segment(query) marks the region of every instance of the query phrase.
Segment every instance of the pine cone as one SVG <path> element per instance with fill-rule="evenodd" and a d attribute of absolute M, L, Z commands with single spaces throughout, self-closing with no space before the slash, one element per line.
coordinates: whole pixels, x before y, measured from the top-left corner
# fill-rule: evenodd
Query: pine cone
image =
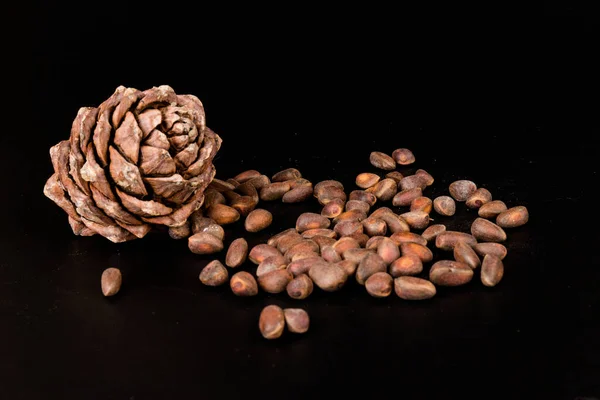
<path fill-rule="evenodd" d="M 87 236 L 99 234 L 114 242 L 121 242 L 144 237 L 155 224 L 176 227 L 184 225 L 190 215 L 200 207 L 204 200 L 204 191 L 215 176 L 215 170 L 212 161 L 221 145 L 221 138 L 206 126 L 204 109 L 200 100 L 192 95 L 177 95 L 170 86 L 155 87 L 144 92 L 120 86 L 115 93 L 97 108 L 85 107 L 80 109 L 72 125 L 70 140 L 63 140 L 49 150 L 55 173 L 46 182 L 43 193 L 67 213 L 72 230 L 76 235 Z"/>

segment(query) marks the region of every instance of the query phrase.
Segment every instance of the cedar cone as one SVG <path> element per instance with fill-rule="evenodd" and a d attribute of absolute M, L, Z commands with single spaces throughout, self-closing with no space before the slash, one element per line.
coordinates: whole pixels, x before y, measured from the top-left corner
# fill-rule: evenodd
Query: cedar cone
<path fill-rule="evenodd" d="M 221 145 L 221 138 L 206 126 L 204 109 L 200 100 L 192 95 L 177 95 L 171 87 L 165 85 L 142 92 L 132 88 L 118 87 L 113 95 L 98 107 L 81 107 L 72 125 L 70 140 L 63 140 L 49 150 L 55 173 L 46 182 L 43 193 L 64 210 L 74 233 L 83 236 L 99 234 L 116 243 L 144 237 L 154 224 L 175 227 L 183 226 L 191 214 L 202 206 L 204 199 L 204 191 L 215 176 L 215 169 L 212 162 Z"/>

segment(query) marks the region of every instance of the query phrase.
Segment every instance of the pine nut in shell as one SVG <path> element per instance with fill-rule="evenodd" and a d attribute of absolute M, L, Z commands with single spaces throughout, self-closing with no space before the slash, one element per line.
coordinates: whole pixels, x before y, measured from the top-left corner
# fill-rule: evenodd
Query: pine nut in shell
<path fill-rule="evenodd" d="M 463 241 L 467 244 L 471 246 L 477 245 L 477 240 L 471 235 L 466 233 L 454 231 L 450 231 L 446 230 L 446 231 L 439 234 L 436 238 L 435 244 L 437 248 L 449 251 L 453 251 L 454 247 L 459 241 Z"/>
<path fill-rule="evenodd" d="M 471 281 L 473 276 L 473 271 L 467 264 L 449 260 L 442 260 L 433 264 L 429 273 L 429 280 L 436 285 L 441 286 L 456 286 L 463 285 Z"/>
<path fill-rule="evenodd" d="M 259 193 L 262 188 L 270 184 L 271 182 L 269 178 L 265 175 L 260 175 L 260 176 L 253 178 L 248 181 L 247 182 L 254 186 Z"/>
<path fill-rule="evenodd" d="M 359 222 L 367 218 L 367 214 L 361 210 L 355 209 L 354 210 L 346 211 L 341 214 L 333 219 L 333 223 L 335 224 L 339 223 L 343 221 L 357 221 Z"/>
<path fill-rule="evenodd" d="M 246 261 L 248 253 L 248 244 L 245 238 L 238 238 L 231 242 L 231 243 L 226 254 L 225 263 L 228 267 L 235 268 L 239 267 Z"/>
<path fill-rule="evenodd" d="M 217 178 L 214 178 L 209 185 L 208 184 L 207 190 L 213 189 L 219 192 L 222 192 L 234 190 L 236 186 L 233 184 L 222 180 Z"/>
<path fill-rule="evenodd" d="M 415 233 L 409 232 L 398 232 L 391 235 L 390 239 L 399 246 L 403 243 L 409 242 L 416 243 L 420 244 L 427 247 L 427 241 L 422 236 Z"/>
<path fill-rule="evenodd" d="M 312 239 L 317 236 L 322 236 L 333 239 L 337 238 L 337 234 L 334 230 L 327 228 L 318 228 L 316 229 L 310 229 L 303 232 L 302 232 L 301 236 L 304 238 L 308 239 Z"/>
<path fill-rule="evenodd" d="M 203 207 L 206 209 L 213 205 L 218 204 L 226 204 L 226 200 L 223 194 L 215 190 L 206 190 L 204 193 L 204 198 Z"/>
<path fill-rule="evenodd" d="M 254 207 L 257 205 L 260 199 L 258 191 L 254 185 L 250 182 L 246 182 L 244 183 L 239 185 L 236 189 L 236 191 L 245 196 L 249 197 L 253 200 L 254 204 L 253 203 Z"/>
<path fill-rule="evenodd" d="M 312 186 L 299 186 L 292 189 L 284 194 L 282 198 L 282 203 L 297 203 L 305 201 L 309 199 L 313 195 L 313 190 Z"/>
<path fill-rule="evenodd" d="M 379 244 L 383 238 L 386 236 L 372 236 L 367 242 L 365 246 L 366 249 L 371 250 L 375 250 L 377 249 Z"/>
<path fill-rule="evenodd" d="M 503 228 L 515 228 L 523 225 L 527 223 L 529 219 L 529 213 L 527 208 L 523 206 L 516 206 L 518 207 L 513 207 L 503 212 L 497 216 L 496 221 L 497 225 Z"/>
<path fill-rule="evenodd" d="M 432 210 L 432 201 L 430 198 L 423 196 L 416 198 L 411 202 L 410 207 L 410 211 L 421 211 L 430 214 Z"/>
<path fill-rule="evenodd" d="M 373 186 L 381 180 L 380 176 L 376 174 L 370 173 L 362 173 L 356 176 L 355 183 L 359 188 L 366 189 Z"/>
<path fill-rule="evenodd" d="M 282 182 L 274 182 L 266 185 L 261 188 L 259 194 L 260 200 L 265 201 L 273 201 L 282 199 L 285 193 L 291 190 L 291 186 L 290 186 L 289 182 L 286 181 Z"/>
<path fill-rule="evenodd" d="M 481 206 L 478 211 L 478 215 L 483 218 L 492 219 L 497 217 L 498 215 L 507 210 L 507 206 L 503 201 L 499 200 L 493 200 Z"/>
<path fill-rule="evenodd" d="M 314 264 L 309 271 L 309 276 L 313 281 L 313 283 L 323 290 L 330 292 L 340 290 L 346 283 L 348 276 L 344 270 L 337 265 L 323 261 L 323 263 Z"/>
<path fill-rule="evenodd" d="M 240 173 L 233 178 L 234 179 L 239 183 L 243 183 L 252 179 L 260 176 L 261 174 L 259 171 L 255 170 L 247 170 Z"/>
<path fill-rule="evenodd" d="M 433 203 L 433 207 L 436 212 L 440 215 L 445 216 L 453 216 L 456 211 L 456 204 L 453 198 L 449 196 L 439 196 L 434 199 Z"/>
<path fill-rule="evenodd" d="M 251 211 L 255 209 L 256 205 L 258 204 L 258 200 L 256 200 L 249 196 L 243 195 L 242 196 L 238 196 L 233 199 L 229 202 L 229 206 L 234 209 L 238 212 L 240 216 L 244 217 L 248 215 Z"/>
<path fill-rule="evenodd" d="M 273 220 L 273 216 L 268 210 L 262 209 L 255 209 L 249 213 L 246 218 L 244 224 L 246 231 L 251 232 L 258 232 L 265 229 L 270 226 Z"/>
<path fill-rule="evenodd" d="M 502 260 L 506 257 L 507 253 L 507 248 L 503 245 L 499 243 L 491 243 L 485 242 L 483 243 L 478 243 L 472 246 L 474 250 L 479 256 L 484 257 L 489 254 L 489 255 L 493 255 L 497 257 Z"/>
<path fill-rule="evenodd" d="M 202 270 L 199 276 L 199 280 L 205 285 L 210 286 L 220 286 L 227 282 L 228 278 L 229 278 L 227 269 L 223 265 L 219 260 L 213 260 L 206 265 Z"/>
<path fill-rule="evenodd" d="M 274 235 L 269 238 L 267 242 L 268 245 L 276 247 L 278 243 L 278 242 L 282 237 L 291 233 L 297 234 L 297 232 L 295 228 L 289 228 Z"/>
<path fill-rule="evenodd" d="M 349 193 L 349 200 L 354 200 L 363 201 L 370 205 L 372 207 L 376 204 L 377 200 L 376 196 L 373 193 L 367 192 L 363 190 L 355 190 Z"/>
<path fill-rule="evenodd" d="M 477 209 L 489 202 L 492 201 L 492 194 L 487 189 L 483 188 L 478 188 L 474 193 L 469 196 L 465 203 L 467 207 L 473 209 Z"/>
<path fill-rule="evenodd" d="M 190 224 L 191 223 L 187 222 L 182 225 L 178 227 L 171 227 L 168 229 L 168 233 L 171 238 L 177 240 L 184 239 L 190 236 L 191 232 Z"/>
<path fill-rule="evenodd" d="M 372 192 L 376 197 L 376 198 L 382 201 L 389 201 L 394 197 L 397 192 L 397 184 L 393 179 L 389 178 L 385 178 L 367 190 L 372 190 Z"/>
<path fill-rule="evenodd" d="M 396 163 L 392 157 L 382 152 L 375 151 L 371 152 L 369 160 L 372 165 L 377 168 L 384 170 L 388 170 L 388 171 L 396 169 Z"/>
<path fill-rule="evenodd" d="M 393 213 L 383 213 L 378 217 L 386 222 L 388 232 L 394 233 L 401 232 L 406 232 L 410 231 L 410 227 L 406 220 L 400 216 Z M 373 213 L 371 216 L 374 217 Z"/>
<path fill-rule="evenodd" d="M 229 205 L 238 212 L 240 216 L 244 217 L 248 215 L 255 209 L 258 202 L 249 196 L 241 196 L 234 200 Z"/>
<path fill-rule="evenodd" d="M 376 218 L 380 218 L 384 215 L 391 214 L 396 214 L 388 207 L 382 206 L 372 211 L 370 217 Z"/>
<path fill-rule="evenodd" d="M 258 199 L 250 196 L 244 195 L 238 197 L 234 199 L 230 202 L 229 206 L 236 210 L 240 216 L 246 216 L 255 209 L 258 203 Z"/>
<path fill-rule="evenodd" d="M 394 288 L 397 296 L 405 300 L 425 300 L 434 297 L 436 293 L 436 289 L 433 283 L 427 280 L 410 276 L 404 276 L 394 279 Z"/>
<path fill-rule="evenodd" d="M 302 274 L 297 276 L 291 281 L 287 284 L 286 290 L 289 296 L 294 299 L 301 300 L 306 298 L 312 294 L 313 288 L 313 283 L 311 279 L 306 274 Z"/>
<path fill-rule="evenodd" d="M 299 170 L 295 168 L 288 168 L 278 172 L 271 177 L 271 181 L 274 182 L 280 182 L 301 178 L 302 176 Z"/>
<path fill-rule="evenodd" d="M 379 255 L 386 265 L 390 265 L 394 261 L 400 257 L 400 250 L 398 246 L 392 239 L 386 237 L 381 240 L 377 249 L 377 254 Z"/>
<path fill-rule="evenodd" d="M 258 277 L 258 283 L 261 289 L 268 293 L 275 294 L 285 291 L 288 284 L 293 279 L 293 275 L 285 269 L 277 269 L 266 273 Z"/>
<path fill-rule="evenodd" d="M 370 210 L 370 206 L 367 202 L 356 200 L 350 200 L 346 202 L 345 209 L 346 211 L 350 211 L 356 209 L 368 214 Z"/>
<path fill-rule="evenodd" d="M 400 172 L 396 171 L 393 171 L 386 174 L 385 177 L 388 178 L 395 180 L 397 184 L 402 180 L 404 176 Z"/>
<path fill-rule="evenodd" d="M 120 270 L 116 268 L 111 267 L 104 270 L 101 276 L 101 291 L 105 297 L 110 297 L 116 295 L 120 290 L 122 283 L 122 275 Z"/>
<path fill-rule="evenodd" d="M 285 318 L 283 310 L 279 306 L 273 305 L 269 305 L 262 310 L 259 319 L 259 329 L 262 336 L 266 339 L 271 340 L 279 338 L 283 333 L 285 326 Z"/>
<path fill-rule="evenodd" d="M 409 276 L 416 275 L 420 274 L 423 270 L 423 264 L 420 258 L 415 255 L 409 255 L 404 255 L 400 257 L 391 264 L 389 269 L 392 277 L 396 278 L 400 276 Z"/>
<path fill-rule="evenodd" d="M 408 255 L 413 255 L 417 257 L 424 263 L 430 262 L 433 258 L 433 254 L 431 250 L 427 247 L 423 245 L 416 243 L 410 242 L 406 242 L 400 244 L 401 253 L 403 256 Z"/>
<path fill-rule="evenodd" d="M 267 244 L 258 244 L 251 249 L 248 256 L 249 260 L 254 264 L 258 265 L 268 257 L 280 255 L 282 254 L 274 247 Z"/>
<path fill-rule="evenodd" d="M 481 282 L 486 286 L 491 287 L 495 286 L 502 280 L 504 272 L 504 267 L 502 261 L 497 257 L 489 254 L 484 257 L 481 268 Z"/>
<path fill-rule="evenodd" d="M 229 190 L 229 191 L 222 192 L 223 195 L 227 201 L 228 202 L 230 203 L 236 200 L 243 195 L 233 190 Z"/>
<path fill-rule="evenodd" d="M 356 232 L 352 234 L 345 237 L 350 237 L 355 239 L 359 245 L 360 247 L 364 247 L 368 241 L 369 240 L 369 236 L 363 233 Z"/>
<path fill-rule="evenodd" d="M 307 258 L 319 257 L 319 253 L 312 251 L 307 250 L 303 250 L 301 251 L 295 252 L 291 257 L 291 262 L 295 261 L 300 260 Z"/>
<path fill-rule="evenodd" d="M 278 241 L 277 245 L 277 249 L 281 254 L 285 254 L 290 248 L 304 239 L 304 237 L 299 234 L 295 231 L 295 232 L 287 235 L 283 237 Z"/>
<path fill-rule="evenodd" d="M 478 268 L 482 264 L 477 254 L 473 248 L 464 242 L 458 242 L 455 246 L 453 252 L 455 260 L 459 262 L 463 263 L 474 269 Z"/>
<path fill-rule="evenodd" d="M 345 203 L 342 199 L 334 199 L 323 206 L 321 213 L 321 215 L 327 218 L 334 218 L 340 215 L 344 211 L 344 207 Z"/>
<path fill-rule="evenodd" d="M 208 217 L 214 220 L 217 224 L 222 225 L 234 223 L 240 219 L 240 215 L 238 211 L 233 208 L 223 204 L 214 204 L 205 211 Z"/>
<path fill-rule="evenodd" d="M 506 240 L 507 236 L 505 232 L 502 228 L 490 221 L 486 219 L 481 218 L 477 218 L 471 225 L 471 234 L 478 240 L 486 242 L 502 242 Z"/>
<path fill-rule="evenodd" d="M 417 175 L 421 176 L 421 177 L 426 185 L 426 186 L 430 186 L 434 183 L 434 179 L 432 175 L 427 172 L 426 170 L 422 169 L 418 169 L 415 171 L 415 175 Z"/>
<path fill-rule="evenodd" d="M 402 207 L 411 205 L 412 201 L 422 196 L 422 189 L 419 187 L 399 191 L 393 198 L 392 201 L 392 205 L 398 207 Z"/>
<path fill-rule="evenodd" d="M 327 228 L 331 225 L 331 221 L 327 218 L 319 214 L 314 213 L 310 212 L 306 212 L 301 214 L 297 219 L 296 224 L 296 230 L 300 233 L 307 230 L 312 229 L 322 229 Z"/>
<path fill-rule="evenodd" d="M 305 310 L 298 308 L 287 308 L 283 310 L 286 324 L 289 332 L 294 333 L 302 334 L 307 332 L 309 328 L 310 324 L 310 319 L 308 314 Z"/>
<path fill-rule="evenodd" d="M 388 297 L 391 293 L 393 289 L 393 279 L 390 275 L 385 272 L 377 272 L 369 277 L 365 282 L 365 287 L 368 293 L 372 296 L 376 298 L 381 298 Z"/>
<path fill-rule="evenodd" d="M 206 217 L 203 216 L 200 210 L 199 210 L 191 214 L 189 220 L 191 223 L 191 227 L 192 233 L 196 233 L 200 232 L 202 228 L 210 224 L 216 224 L 216 223 L 213 219 Z"/>
<path fill-rule="evenodd" d="M 343 221 L 335 225 L 334 230 L 340 237 L 349 236 L 355 233 L 363 233 L 363 224 L 358 221 L 354 221 L 348 220 L 350 221 Z"/>
<path fill-rule="evenodd" d="M 321 257 L 326 261 L 331 263 L 335 263 L 341 261 L 342 257 L 338 254 L 332 246 L 327 246 L 322 249 L 321 253 Z"/>
<path fill-rule="evenodd" d="M 415 157 L 412 151 L 406 148 L 399 148 L 395 150 L 394 150 L 392 154 L 392 157 L 395 161 L 396 162 L 401 165 L 409 165 L 415 162 Z"/>
<path fill-rule="evenodd" d="M 343 260 L 335 263 L 335 265 L 339 267 L 344 270 L 344 271 L 349 277 L 354 275 L 358 265 L 359 264 L 350 260 Z"/>
<path fill-rule="evenodd" d="M 319 198 L 317 197 L 321 196 L 323 190 L 328 187 L 335 187 L 341 190 L 342 191 L 344 191 L 344 187 L 342 183 L 338 181 L 334 180 L 325 180 L 318 183 L 314 186 L 314 191 L 313 196 Z"/>
<path fill-rule="evenodd" d="M 312 236 L 312 240 L 319 245 L 320 251 L 321 252 L 323 251 L 324 247 L 331 246 L 336 242 L 335 238 L 319 235 L 314 235 L 316 236 Z"/>
<path fill-rule="evenodd" d="M 284 254 L 285 259 L 289 262 L 293 260 L 296 255 L 303 253 L 314 253 L 318 255 L 320 249 L 317 243 L 310 239 L 302 239 L 289 248 Z"/>
<path fill-rule="evenodd" d="M 429 242 L 435 239 L 441 233 L 446 231 L 446 226 L 442 224 L 434 224 L 425 229 L 421 235 L 427 242 Z"/>
<path fill-rule="evenodd" d="M 225 232 L 222 226 L 217 224 L 209 224 L 201 229 L 199 232 L 203 232 L 208 233 L 216 237 L 222 241 L 223 239 L 224 241 Z"/>
<path fill-rule="evenodd" d="M 347 196 L 343 190 L 338 187 L 334 186 L 326 186 L 321 189 L 317 198 L 320 205 L 325 205 L 332 201 L 336 199 L 342 200 L 344 203 L 347 199 Z"/>
<path fill-rule="evenodd" d="M 254 277 L 249 273 L 245 271 L 240 271 L 233 275 L 230 280 L 230 287 L 232 291 L 236 296 L 245 297 L 254 296 L 258 294 L 258 286 L 256 281 Z"/>
<path fill-rule="evenodd" d="M 380 272 L 384 272 L 388 269 L 384 261 L 379 255 L 373 253 L 371 254 L 367 254 L 360 262 L 356 271 L 356 280 L 360 285 L 364 285 L 366 281 L 369 277 L 375 273 Z"/>
<path fill-rule="evenodd" d="M 315 264 L 324 263 L 325 261 L 319 256 L 315 256 L 313 257 L 305 258 L 298 260 L 293 261 L 287 265 L 287 270 L 290 271 L 295 277 L 299 276 L 303 274 L 308 274 L 311 267 Z"/>
<path fill-rule="evenodd" d="M 465 202 L 477 189 L 477 185 L 473 182 L 469 180 L 457 180 L 449 185 L 449 190 L 450 194 L 455 201 L 461 202 Z"/>
<path fill-rule="evenodd" d="M 222 251 L 224 247 L 222 240 L 211 234 L 206 232 L 198 232 L 188 238 L 188 246 L 191 251 L 196 254 L 204 255 L 209 254 L 213 254 Z"/>
<path fill-rule="evenodd" d="M 350 248 L 345 251 L 342 255 L 343 260 L 348 260 L 358 264 L 366 255 L 375 253 L 376 251 L 363 248 Z"/>
<path fill-rule="evenodd" d="M 282 269 L 286 269 L 288 264 L 286 260 L 283 256 L 279 255 L 274 255 L 276 256 L 271 256 L 264 259 L 258 266 L 256 272 L 256 276 L 259 278 L 267 273 L 277 270 Z"/>
<path fill-rule="evenodd" d="M 416 175 L 412 175 L 406 176 L 400 181 L 398 185 L 400 190 L 404 191 L 405 190 L 409 190 L 415 188 L 419 188 L 423 191 L 427 186 L 427 178 L 421 175 Z"/>
<path fill-rule="evenodd" d="M 304 178 L 298 178 L 296 179 L 290 180 L 288 181 L 292 190 L 303 186 L 312 188 L 313 186 L 312 182 Z M 311 193 L 312 195 L 312 190 Z"/>
<path fill-rule="evenodd" d="M 240 184 L 241 183 L 232 178 L 230 178 L 226 180 L 226 182 L 232 185 L 235 190 Z"/>
<path fill-rule="evenodd" d="M 372 218 L 370 217 L 362 221 L 363 227 L 363 232 L 370 236 L 384 236 L 387 232 L 387 225 L 385 221 L 381 219 L 377 218 Z"/>
<path fill-rule="evenodd" d="M 424 211 L 410 211 L 400 215 L 408 224 L 411 228 L 418 229 L 424 229 L 428 226 L 431 219 L 428 213 Z"/>

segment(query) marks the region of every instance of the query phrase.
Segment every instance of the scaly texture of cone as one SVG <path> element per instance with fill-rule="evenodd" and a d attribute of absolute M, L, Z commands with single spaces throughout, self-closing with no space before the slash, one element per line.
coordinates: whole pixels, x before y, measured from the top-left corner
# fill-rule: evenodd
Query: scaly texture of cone
<path fill-rule="evenodd" d="M 177 95 L 171 87 L 165 85 L 142 91 L 132 88 L 118 87 L 113 95 L 96 108 L 84 107 L 80 109 L 72 125 L 70 140 L 63 140 L 49 150 L 55 173 L 45 183 L 44 194 L 64 210 L 74 233 L 82 236 L 101 235 L 116 243 L 144 237 L 154 225 L 177 227 L 184 225 L 190 214 L 200 208 L 204 200 L 204 191 L 214 177 L 216 172 L 212 162 L 222 143 L 221 138 L 206 126 L 204 108 L 200 100 L 192 95 Z"/>

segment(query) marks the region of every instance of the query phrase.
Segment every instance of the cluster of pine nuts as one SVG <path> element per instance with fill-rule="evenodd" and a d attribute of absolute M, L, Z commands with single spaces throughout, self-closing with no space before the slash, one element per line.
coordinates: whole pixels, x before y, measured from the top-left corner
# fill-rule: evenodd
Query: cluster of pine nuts
<path fill-rule="evenodd" d="M 244 237 L 235 238 L 228 247 L 223 261 L 216 259 L 208 263 L 200 273 L 199 280 L 207 286 L 219 286 L 227 283 L 235 296 L 256 296 L 260 290 L 273 294 L 286 293 L 290 298 L 301 300 L 311 295 L 315 286 L 324 291 L 331 292 L 340 290 L 351 280 L 355 280 L 371 297 L 382 298 L 394 294 L 405 300 L 426 300 L 436 295 L 436 287 L 465 285 L 471 281 L 477 271 L 482 284 L 491 288 L 502 280 L 507 249 L 502 243 L 507 239 L 506 230 L 527 224 L 529 215 L 526 207 L 517 205 L 510 208 L 501 200 L 493 200 L 490 191 L 469 180 L 458 180 L 449 185 L 447 194 L 432 199 L 426 196 L 427 189 L 434 184 L 434 177 L 422 168 L 407 177 L 396 170 L 398 165 L 405 166 L 415 163 L 415 156 L 409 149 L 401 148 L 389 155 L 381 152 L 371 152 L 369 160 L 373 166 L 384 171 L 385 175 L 367 172 L 358 174 L 355 180 L 356 189 L 348 191 L 340 181 L 326 180 L 315 184 L 304 178 L 298 169 L 288 168 L 269 177 L 255 170 L 245 171 L 228 180 L 214 179 L 205 193 L 205 200 L 201 209 L 192 214 L 187 224 L 169 231 L 170 236 L 177 239 L 187 238 L 189 250 L 202 256 L 224 251 L 224 226 L 243 219 L 245 230 L 250 233 L 260 232 L 271 225 L 274 216 L 268 211 L 258 207 L 259 202 L 278 201 L 289 204 L 315 199 L 322 207 L 320 213 L 306 212 L 298 216 L 295 226 L 280 232 L 252 248 Z M 270 304 L 260 314 L 259 328 L 265 339 L 279 338 L 287 325 L 289 332 L 302 333 L 308 330 L 309 316 L 303 309 L 283 309 Z M 478 217 L 471 223 L 470 232 L 451 231 L 441 224 L 431 224 L 433 212 L 446 217 L 456 214 L 457 203 L 464 203 L 470 209 L 477 210 Z M 102 289 L 106 296 L 117 293 L 122 277 L 111 269 L 102 276 Z M 432 247 L 448 252 L 448 258 L 433 262 Z M 395 213 L 386 203 L 394 207 L 409 207 L 407 212 Z M 248 263 L 256 266 L 246 271 L 233 272 Z"/>

